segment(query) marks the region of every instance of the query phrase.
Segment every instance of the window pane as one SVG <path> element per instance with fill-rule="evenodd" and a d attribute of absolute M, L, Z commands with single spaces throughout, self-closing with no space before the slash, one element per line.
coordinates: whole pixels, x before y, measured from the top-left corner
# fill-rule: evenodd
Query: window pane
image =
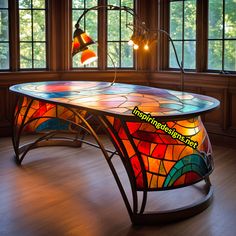
<path fill-rule="evenodd" d="M 185 14 L 184 23 L 184 30 L 185 36 L 184 34 L 185 39 L 195 39 L 196 37 L 196 1 L 194 0 L 190 0 L 192 1 L 185 1 L 184 16 Z"/>
<path fill-rule="evenodd" d="M 208 69 L 217 70 L 222 70 L 222 41 L 220 41 L 210 40 L 208 43 Z"/>
<path fill-rule="evenodd" d="M 34 40 L 37 41 L 45 41 L 45 33 L 46 31 L 45 26 L 46 28 L 45 21 L 45 11 L 34 11 L 33 14 L 33 32 Z"/>
<path fill-rule="evenodd" d="M 130 68 L 134 66 L 133 63 L 133 51 L 132 47 L 131 47 L 126 43 L 121 43 L 121 59 L 122 57 L 121 63 L 121 67 L 128 68 Z"/>
<path fill-rule="evenodd" d="M 86 8 L 90 8 L 98 5 L 98 1 L 96 0 L 88 0 L 90 1 L 86 1 Z"/>
<path fill-rule="evenodd" d="M 108 67 L 109 67 L 113 68 L 115 63 L 115 67 L 119 67 L 119 54 L 120 50 L 119 43 L 111 42 L 109 43 L 108 44 Z"/>
<path fill-rule="evenodd" d="M 85 8 L 85 4 L 84 6 L 85 2 L 84 0 L 73 0 L 72 3 L 72 8 L 81 8 L 79 9 L 83 8 L 81 9 Z"/>
<path fill-rule="evenodd" d="M 120 0 L 107 0 L 107 4 L 112 5 L 120 6 Z"/>
<path fill-rule="evenodd" d="M 236 1 L 234 0 L 228 0 L 226 1 L 225 2 L 225 37 L 228 38 L 236 38 Z"/>
<path fill-rule="evenodd" d="M 45 0 L 32 0 L 33 6 L 33 8 L 36 8 L 41 9 L 39 8 L 44 9 L 45 7 Z"/>
<path fill-rule="evenodd" d="M 108 13 L 108 31 L 107 29 L 108 37 L 108 41 L 112 41 L 115 40 L 119 41 L 120 39 L 120 11 L 113 10 L 109 10 Z"/>
<path fill-rule="evenodd" d="M 129 0 L 121 0 L 121 6 L 131 7 L 129 8 L 133 9 L 134 7 L 134 2 Z"/>
<path fill-rule="evenodd" d="M 176 47 L 177 54 L 178 56 L 179 62 L 181 65 L 183 60 L 185 69 L 196 69 L 196 12 L 197 0 L 187 0 L 183 1 L 170 1 L 170 35 L 173 40 Z M 169 46 L 170 53 L 169 54 L 169 68 L 175 68 L 179 69 L 179 66 L 176 60 L 175 53 L 170 41 Z M 182 55 L 182 48 L 184 52 L 183 51 L 184 55 Z"/>
<path fill-rule="evenodd" d="M 169 46 L 170 50 L 169 54 L 170 56 L 170 68 L 179 68 L 175 55 L 173 48 L 170 42 Z M 176 41 L 175 40 L 174 45 L 176 49 L 178 58 L 180 63 L 181 63 L 182 53 L 182 42 L 180 41 Z"/>
<path fill-rule="evenodd" d="M 9 69 L 9 43 L 0 43 L 0 70 Z"/>
<path fill-rule="evenodd" d="M 73 10 L 72 13 L 72 33 L 73 33 L 75 29 L 75 25 L 77 22 L 77 21 L 84 11 L 82 10 Z M 80 22 L 80 27 L 84 28 L 84 18 L 82 18 L 82 20 Z"/>
<path fill-rule="evenodd" d="M 20 18 L 20 40 L 23 41 L 31 41 L 32 39 L 32 21 L 31 10 L 20 10 L 19 14 Z"/>
<path fill-rule="evenodd" d="M 9 36 L 8 33 L 9 35 L 8 30 L 8 10 L 0 10 L 0 41 L 8 41 Z"/>
<path fill-rule="evenodd" d="M 86 16 L 86 33 L 87 33 L 91 36 L 94 41 L 97 41 L 98 36 L 97 35 L 97 11 L 90 11 Z"/>
<path fill-rule="evenodd" d="M 46 44 L 44 43 L 34 43 L 33 47 L 34 53 L 34 68 L 45 68 L 46 66 Z"/>
<path fill-rule="evenodd" d="M 189 69 L 195 69 L 196 67 L 196 42 L 194 41 L 185 41 L 184 44 L 184 68 Z"/>
<path fill-rule="evenodd" d="M 32 68 L 32 44 L 30 43 L 20 43 L 20 68 L 28 68 L 28 69 Z"/>
<path fill-rule="evenodd" d="M 180 2 L 170 2 L 170 34 L 173 40 L 174 39 L 182 39 L 182 32 L 183 16 L 182 11 L 183 5 L 182 1 L 178 1 Z"/>
<path fill-rule="evenodd" d="M 123 68 L 129 68 L 134 67 L 133 48 L 127 44 L 134 32 L 128 28 L 127 25 L 129 23 L 133 24 L 134 19 L 131 14 L 127 13 L 123 10 L 117 10 L 107 10 L 108 17 L 107 15 L 108 23 L 107 30 L 108 50 L 116 64 L 116 67 Z M 132 0 L 127 0 L 125 1 L 108 1 L 108 5 L 109 4 L 120 6 L 124 6 L 133 7 L 135 2 Z M 112 62 L 111 64 L 111 59 L 107 55 L 107 67 L 113 67 Z"/>
<path fill-rule="evenodd" d="M 133 32 L 130 28 L 126 27 L 126 23 L 131 23 L 132 25 L 133 21 L 133 18 L 131 14 L 126 14 L 126 12 L 122 12 L 121 15 L 121 23 L 122 27 L 121 34 L 121 40 L 124 41 L 129 41 L 130 38 Z"/>
<path fill-rule="evenodd" d="M 0 8 L 8 8 L 8 0 L 1 0 L 0 3 Z"/>
<path fill-rule="evenodd" d="M 45 6 L 46 8 L 45 0 L 23 0 L 19 1 L 19 7 L 21 7 L 19 14 L 20 52 L 20 69 L 41 69 L 47 67 L 46 62 L 46 51 L 47 53 L 46 47 L 47 43 L 46 42 L 46 11 Z M 32 1 L 32 6 L 30 5 Z"/>
<path fill-rule="evenodd" d="M 9 20 L 9 16 L 8 1 L 6 0 L 1 0 L 0 3 L 0 44 L 0 70 L 7 70 L 10 68 L 9 61 Z"/>
<path fill-rule="evenodd" d="M 221 0 L 209 0 L 209 35 L 209 39 L 220 39 L 222 38 L 223 22 L 223 1 Z"/>
<path fill-rule="evenodd" d="M 236 71 L 236 40 L 226 40 L 225 43 L 225 62 L 224 69 L 230 71 Z"/>
<path fill-rule="evenodd" d="M 31 8 L 31 0 L 19 0 L 19 8 Z"/>

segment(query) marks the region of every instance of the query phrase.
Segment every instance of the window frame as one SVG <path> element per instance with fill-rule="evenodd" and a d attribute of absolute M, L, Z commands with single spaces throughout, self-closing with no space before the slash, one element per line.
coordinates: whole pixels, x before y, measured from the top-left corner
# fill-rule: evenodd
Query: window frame
<path fill-rule="evenodd" d="M 0 40 L 0 43 L 4 43 L 6 44 L 7 42 L 8 46 L 8 67 L 10 68 L 6 69 L 0 69 L 0 72 L 6 72 L 11 70 L 11 51 L 10 42 L 11 44 L 10 35 L 10 31 L 11 33 L 10 26 L 10 7 L 9 0 L 7 1 L 8 3 L 8 7 L 6 8 L 1 8 L 0 6 L 0 10 L 7 10 L 8 16 L 8 39 L 7 41 L 3 40 L 4 41 Z"/>
<path fill-rule="evenodd" d="M 108 67 L 108 59 L 107 52 L 108 46 L 107 48 L 108 42 L 107 32 L 108 26 L 107 22 L 108 20 L 108 16 L 107 11 L 109 11 L 105 8 L 101 8 L 97 10 L 98 14 L 98 40 L 97 42 L 99 46 L 97 51 L 98 57 L 98 66 L 96 67 L 73 67 L 73 60 L 71 57 L 70 62 L 70 67 L 69 65 L 70 70 L 75 71 L 89 71 L 87 70 L 93 71 L 97 70 L 110 71 L 118 69 L 120 71 L 135 71 L 137 68 L 137 51 L 136 53 L 134 49 L 133 56 L 133 67 Z M 71 0 L 70 7 L 71 15 L 70 13 L 70 18 L 71 26 L 73 21 L 72 16 L 73 5 Z M 107 0 L 102 0 L 98 1 L 98 6 L 105 5 L 107 5 Z M 69 28 L 70 42 L 72 42 L 72 38 L 74 27 L 74 25 L 72 31 Z M 133 0 L 134 11 L 136 12 L 137 6 L 137 1 Z"/>
<path fill-rule="evenodd" d="M 196 29 L 195 39 L 186 39 L 185 34 L 185 0 L 169 0 L 169 30 L 170 28 L 170 7 L 170 3 L 173 2 L 181 2 L 182 4 L 182 18 L 181 20 L 182 24 L 181 29 L 182 27 L 182 31 L 181 38 L 183 39 L 173 39 L 173 43 L 177 42 L 181 42 L 182 51 L 181 49 L 181 51 L 182 57 L 179 57 L 180 64 L 181 63 L 185 61 L 185 42 L 195 42 L 195 63 L 195 69 L 191 69 L 183 67 L 185 71 L 191 71 L 193 72 L 197 70 L 197 31 Z M 169 57 L 168 70 L 181 70 L 178 68 L 174 67 L 170 67 L 170 54 Z M 173 50 L 172 46 L 171 45 L 169 41 L 169 55 L 170 53 L 170 49 Z M 196 25 L 197 23 L 197 9 L 196 11 Z M 196 7 L 197 5 L 197 0 L 195 0 L 196 2 Z M 169 32 L 170 34 L 170 29 Z M 171 34 L 170 35 L 171 37 Z"/>
<path fill-rule="evenodd" d="M 225 49 L 225 45 L 226 41 L 235 41 L 236 44 L 236 37 L 230 38 L 226 38 L 225 35 L 225 0 L 221 0 L 222 2 L 222 37 L 220 38 L 209 38 L 209 36 L 208 34 L 207 41 L 208 46 L 210 41 L 221 42 L 222 47 L 221 54 L 222 55 L 221 60 L 221 70 L 211 69 L 208 68 L 208 62 L 207 65 L 207 71 L 215 73 L 226 74 L 232 74 L 236 73 L 236 68 L 235 71 L 227 70 L 225 70 L 225 53 L 226 55 Z M 209 0 L 208 1 L 208 28 L 209 26 L 209 12 L 210 6 L 209 8 L 210 2 Z M 209 50 L 207 52 L 209 55 Z"/>
<path fill-rule="evenodd" d="M 209 0 L 197 0 L 196 26 L 196 70 L 185 69 L 185 71 L 190 72 L 197 73 L 214 74 L 218 74 L 223 75 L 222 71 L 218 70 L 212 70 L 208 69 L 208 20 Z M 160 58 L 157 63 L 157 70 L 162 71 L 179 71 L 179 68 L 169 68 L 169 43 L 168 39 L 164 36 L 160 34 L 160 43 L 162 47 L 157 46 L 157 55 Z M 160 15 L 158 18 L 158 25 L 157 27 L 165 30 L 170 33 L 170 1 L 161 0 L 159 8 Z M 226 75 L 235 75 L 236 71 L 227 71 Z M 172 0 L 175 1 L 181 1 L 179 0 Z"/>
<path fill-rule="evenodd" d="M 18 46 L 17 59 L 18 57 L 17 64 L 17 70 L 20 71 L 48 71 L 49 69 L 49 31 L 48 27 L 49 23 L 49 13 L 48 15 L 49 7 L 49 2 L 48 0 L 44 0 L 45 2 L 45 8 L 22 8 L 22 10 L 30 10 L 31 12 L 31 17 L 34 10 L 44 10 L 45 12 L 45 41 L 41 41 L 45 43 L 46 51 L 45 49 L 46 56 L 45 54 L 46 67 L 44 68 L 34 68 L 34 64 L 33 62 L 34 58 L 33 55 L 34 55 L 33 50 L 34 49 L 33 44 L 39 41 L 34 41 L 33 38 L 33 24 L 32 27 L 32 41 L 30 41 L 32 45 L 32 68 L 21 68 L 20 65 L 20 42 L 21 44 L 20 37 L 20 13 L 19 2 L 18 0 L 16 4 L 17 14 L 17 42 Z M 33 23 L 33 19 L 32 18 L 31 23 Z M 32 6 L 32 1 L 34 0 L 31 0 L 31 4 Z"/>
<path fill-rule="evenodd" d="M 117 69 L 128 70 L 132 70 L 136 68 L 135 51 L 133 48 L 133 66 L 131 67 L 122 67 L 122 52 L 121 47 L 122 43 L 128 43 L 128 41 L 125 41 L 121 39 L 122 33 L 121 20 L 122 10 L 117 10 L 111 9 L 106 11 L 106 29 L 108 29 L 108 12 L 111 11 L 119 11 L 119 26 L 120 24 L 119 31 L 119 40 L 109 40 L 108 38 L 108 34 L 106 34 L 106 50 L 108 50 L 108 44 L 111 43 L 118 43 L 119 45 L 119 66 L 116 66 Z M 109 57 L 108 52 L 106 55 L 106 69 L 114 69 L 114 68 L 108 65 Z M 136 8 L 136 2 L 137 1 L 133 0 L 133 8 L 134 12 Z M 121 6 L 121 0 L 119 0 L 120 2 L 120 8 Z M 134 20 L 133 18 L 133 22 L 134 24 Z"/>

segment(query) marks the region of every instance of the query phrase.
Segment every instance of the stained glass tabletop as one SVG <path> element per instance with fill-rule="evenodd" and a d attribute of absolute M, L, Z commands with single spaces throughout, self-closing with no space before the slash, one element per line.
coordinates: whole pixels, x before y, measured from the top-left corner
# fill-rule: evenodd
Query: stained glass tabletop
<path fill-rule="evenodd" d="M 19 94 L 45 101 L 58 104 L 80 108 L 85 108 L 94 112 L 100 112 L 117 116 L 135 117 L 133 116 L 132 111 L 136 106 L 142 111 L 149 114 L 154 117 L 167 120 L 170 119 L 179 119 L 186 117 L 195 116 L 217 108 L 220 104 L 218 100 L 211 97 L 192 93 L 177 91 L 163 89 L 152 87 L 120 83 L 116 83 L 111 86 L 108 82 L 71 81 L 49 81 L 47 82 L 37 82 L 18 84 L 10 87 L 10 90 Z"/>

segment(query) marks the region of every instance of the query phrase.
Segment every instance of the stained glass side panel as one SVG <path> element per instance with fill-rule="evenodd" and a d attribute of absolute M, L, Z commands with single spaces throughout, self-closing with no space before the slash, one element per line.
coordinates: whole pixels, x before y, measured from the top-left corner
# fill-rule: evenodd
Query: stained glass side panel
<path fill-rule="evenodd" d="M 126 162 L 132 167 L 134 176 L 136 180 L 136 187 L 141 190 L 145 188 L 145 181 L 149 190 L 160 189 L 169 189 L 192 184 L 201 180 L 206 176 L 210 174 L 213 168 L 212 151 L 210 142 L 204 127 L 199 116 L 188 120 L 166 122 L 165 124 L 194 141 L 198 141 L 198 147 L 195 149 L 174 138 L 167 134 L 162 130 L 157 129 L 148 123 L 132 122 L 127 122 L 123 123 L 117 118 L 111 120 L 111 117 L 107 117 L 114 131 L 112 132 L 116 134 L 116 138 L 120 139 L 126 153 L 123 158 L 126 158 Z M 145 175 L 144 177 L 142 171 L 142 166 L 144 167 Z M 123 126 L 127 126 L 127 130 Z"/>

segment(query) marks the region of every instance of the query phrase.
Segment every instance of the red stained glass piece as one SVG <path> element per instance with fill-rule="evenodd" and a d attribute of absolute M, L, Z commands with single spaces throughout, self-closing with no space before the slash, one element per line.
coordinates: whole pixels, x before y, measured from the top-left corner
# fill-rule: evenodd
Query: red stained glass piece
<path fill-rule="evenodd" d="M 197 181 L 203 177 L 199 176 L 196 172 L 188 172 L 187 174 L 186 172 L 186 177 L 185 184 L 190 184 Z"/>
<path fill-rule="evenodd" d="M 156 158 L 163 159 L 165 156 L 166 151 L 167 147 L 167 145 L 163 144 L 159 144 L 159 146 L 158 144 L 152 153 L 151 156 Z"/>
<path fill-rule="evenodd" d="M 160 135 L 160 137 L 164 144 L 178 144 L 177 140 L 172 138 L 170 135 L 166 134 L 167 135 Z"/>
<path fill-rule="evenodd" d="M 115 130 L 118 132 L 119 128 L 120 130 L 121 124 L 120 120 L 116 119 L 115 118 L 114 124 L 115 125 L 113 125 Z"/>
<path fill-rule="evenodd" d="M 150 155 L 150 148 L 151 144 L 147 142 L 141 141 L 138 146 L 138 148 L 139 152 L 140 152 L 146 155 Z"/>
<path fill-rule="evenodd" d="M 119 137 L 122 139 L 128 139 L 126 134 L 123 128 L 121 127 L 118 133 Z"/>
<path fill-rule="evenodd" d="M 131 161 L 132 166 L 135 173 L 135 177 L 136 176 L 141 172 L 141 167 L 137 156 L 135 156 L 130 159 Z"/>
<path fill-rule="evenodd" d="M 141 126 L 141 123 L 133 122 L 127 122 L 127 125 L 130 133 L 132 134 L 138 130 Z"/>
<path fill-rule="evenodd" d="M 141 131 L 138 131 L 134 133 L 131 135 L 135 138 L 145 141 L 153 143 L 163 143 L 162 139 L 160 138 L 158 134 L 154 133 L 149 133 Z"/>

